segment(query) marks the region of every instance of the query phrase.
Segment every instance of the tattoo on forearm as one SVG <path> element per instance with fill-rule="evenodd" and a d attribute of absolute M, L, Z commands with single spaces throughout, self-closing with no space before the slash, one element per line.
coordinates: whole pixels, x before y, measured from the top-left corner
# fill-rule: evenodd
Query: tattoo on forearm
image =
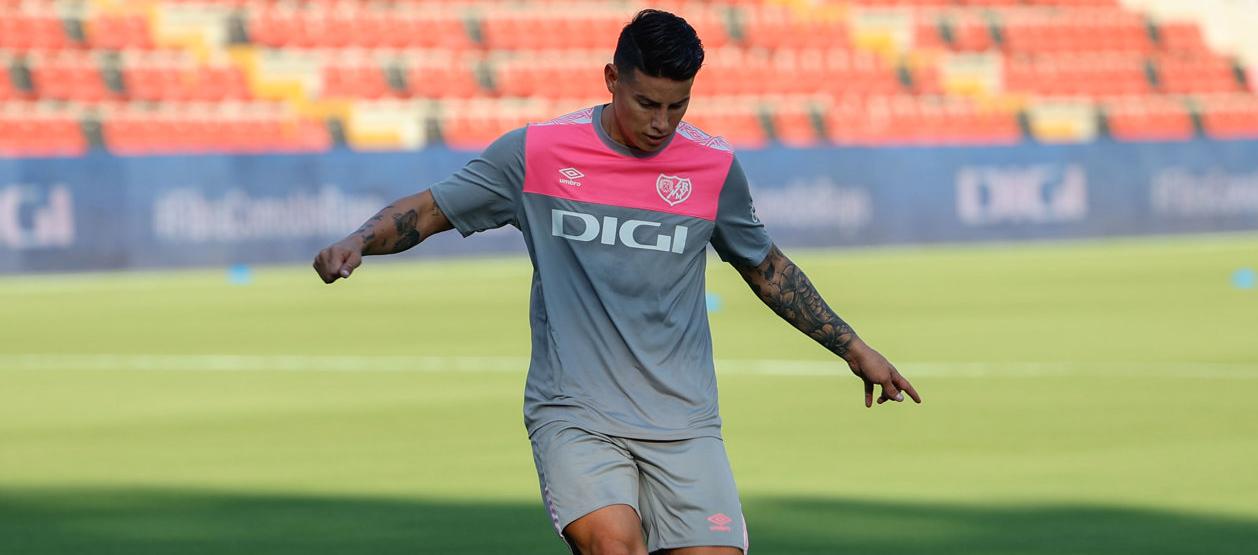
<path fill-rule="evenodd" d="M 844 356 L 856 335 L 853 329 L 845 322 L 827 305 L 803 271 L 775 247 L 759 267 L 742 269 L 743 276 L 756 294 L 777 314 L 829 350 L 840 356 Z"/>
<path fill-rule="evenodd" d="M 421 239 L 421 235 L 418 229 L 418 213 L 413 209 L 401 214 L 393 214 L 393 220 L 398 239 L 394 243 L 392 248 L 394 252 L 399 252 L 410 248 L 420 243 Z"/>
<path fill-rule="evenodd" d="M 400 213 L 395 203 L 388 205 L 361 225 L 351 236 L 362 240 L 364 254 L 391 254 L 409 249 L 422 241 L 419 225 L 418 213 L 414 208 Z M 392 229 L 380 226 L 387 217 L 393 222 Z"/>
<path fill-rule="evenodd" d="M 394 205 L 389 205 L 363 223 L 351 236 L 356 236 L 362 239 L 364 250 L 368 250 L 372 249 L 377 238 L 374 228 L 377 223 L 383 220 L 385 213 L 391 209 Z"/>

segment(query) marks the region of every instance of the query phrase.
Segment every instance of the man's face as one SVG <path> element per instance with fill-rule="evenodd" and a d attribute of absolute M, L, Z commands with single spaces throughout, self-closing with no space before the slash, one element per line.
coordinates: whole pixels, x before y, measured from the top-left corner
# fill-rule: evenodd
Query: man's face
<path fill-rule="evenodd" d="M 606 84 L 613 97 L 612 102 L 613 120 L 608 130 L 614 140 L 643 151 L 653 152 L 662 148 L 675 131 L 687 109 L 694 78 L 678 81 L 662 77 L 647 76 L 635 67 L 631 76 L 624 74 L 613 64 L 608 64 L 605 69 Z"/>

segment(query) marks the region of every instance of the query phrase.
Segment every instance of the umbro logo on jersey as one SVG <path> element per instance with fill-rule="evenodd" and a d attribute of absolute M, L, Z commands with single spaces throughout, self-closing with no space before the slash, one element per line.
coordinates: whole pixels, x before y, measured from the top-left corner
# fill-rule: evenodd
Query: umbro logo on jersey
<path fill-rule="evenodd" d="M 576 168 L 568 167 L 559 170 L 559 173 L 565 178 L 558 180 L 561 184 L 580 187 L 582 184 L 576 180 L 586 176 Z"/>
<path fill-rule="evenodd" d="M 685 250 L 688 234 L 688 226 L 676 225 L 672 235 L 660 234 L 661 223 L 641 220 L 623 220 L 610 216 L 598 217 L 593 215 L 557 209 L 552 209 L 552 236 L 579 242 L 591 242 L 596 240 L 605 245 L 614 245 L 618 243 L 626 247 L 637 249 L 676 253 L 681 254 Z M 650 237 L 653 230 L 655 237 Z"/>
<path fill-rule="evenodd" d="M 663 200 L 671 206 L 675 206 L 687 200 L 691 196 L 692 188 L 692 184 L 689 178 L 684 178 L 676 176 L 671 176 L 661 173 L 657 179 L 656 188 L 658 193 Z"/>

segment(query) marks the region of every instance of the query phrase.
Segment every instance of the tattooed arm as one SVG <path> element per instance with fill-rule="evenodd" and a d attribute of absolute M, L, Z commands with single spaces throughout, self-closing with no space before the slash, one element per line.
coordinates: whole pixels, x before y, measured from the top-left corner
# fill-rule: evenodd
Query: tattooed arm
<path fill-rule="evenodd" d="M 347 237 L 322 250 L 316 257 L 313 266 L 325 283 L 331 283 L 340 278 L 346 278 L 361 264 L 363 255 L 393 254 L 404 251 L 416 245 L 433 234 L 452 229 L 452 225 L 435 201 L 429 190 L 396 201 L 380 211 Z"/>
<path fill-rule="evenodd" d="M 743 278 L 762 301 L 782 318 L 835 354 L 845 359 L 853 372 L 864 381 L 866 406 L 872 406 L 874 386 L 878 384 L 883 389 L 877 403 L 889 400 L 902 401 L 903 397 L 899 390 L 905 390 L 918 404 L 922 401 L 913 387 L 887 359 L 862 341 L 851 327 L 830 308 L 801 269 L 774 245 L 763 262 L 756 266 L 736 267 Z"/>

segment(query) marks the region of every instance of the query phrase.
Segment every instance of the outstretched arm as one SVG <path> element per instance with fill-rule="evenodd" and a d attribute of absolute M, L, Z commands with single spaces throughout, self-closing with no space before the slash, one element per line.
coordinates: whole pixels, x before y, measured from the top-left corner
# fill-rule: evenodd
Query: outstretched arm
<path fill-rule="evenodd" d="M 757 266 L 735 266 L 743 278 L 762 301 L 782 318 L 846 361 L 853 372 L 864 381 L 866 407 L 872 406 L 874 386 L 878 384 L 882 389 L 878 404 L 890 400 L 903 401 L 902 389 L 915 401 L 921 403 L 921 398 L 913 387 L 886 358 L 863 342 L 851 327 L 830 308 L 801 269 L 774 245 L 762 263 Z"/>
<path fill-rule="evenodd" d="M 361 264 L 363 255 L 393 254 L 404 251 L 416 245 L 433 234 L 452 229 L 452 225 L 435 201 L 431 192 L 427 190 L 420 193 L 402 198 L 384 208 L 347 237 L 323 249 L 316 257 L 313 265 L 315 270 L 326 283 L 331 283 L 340 278 L 347 278 Z"/>

